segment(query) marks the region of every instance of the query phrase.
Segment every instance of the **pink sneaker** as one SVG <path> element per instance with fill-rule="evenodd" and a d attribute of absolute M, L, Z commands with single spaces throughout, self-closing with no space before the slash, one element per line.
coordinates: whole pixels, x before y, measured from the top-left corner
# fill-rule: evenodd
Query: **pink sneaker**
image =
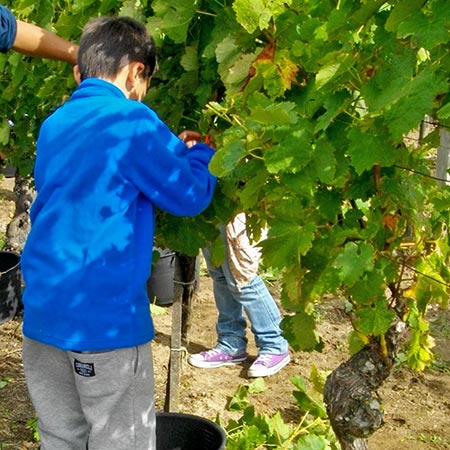
<path fill-rule="evenodd" d="M 290 357 L 289 353 L 284 353 L 282 354 L 262 354 L 258 356 L 258 357 L 250 367 L 247 373 L 249 377 L 263 377 L 273 375 L 279 371 L 290 362 Z"/>
<path fill-rule="evenodd" d="M 228 365 L 233 365 L 238 364 L 246 360 L 248 354 L 244 353 L 239 355 L 231 355 L 217 348 L 214 348 L 197 354 L 193 354 L 189 356 L 188 361 L 191 365 L 201 368 L 215 368 Z"/>

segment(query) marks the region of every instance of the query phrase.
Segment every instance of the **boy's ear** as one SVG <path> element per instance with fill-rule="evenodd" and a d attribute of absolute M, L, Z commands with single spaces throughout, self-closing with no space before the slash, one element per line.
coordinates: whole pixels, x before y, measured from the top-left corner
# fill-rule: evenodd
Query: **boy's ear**
<path fill-rule="evenodd" d="M 75 80 L 77 84 L 80 84 L 81 80 L 81 74 L 78 65 L 74 65 L 73 68 L 73 75 Z"/>
<path fill-rule="evenodd" d="M 142 76 L 145 70 L 145 66 L 143 63 L 139 62 L 131 62 L 130 65 L 129 75 L 133 80 L 137 78 Z"/>

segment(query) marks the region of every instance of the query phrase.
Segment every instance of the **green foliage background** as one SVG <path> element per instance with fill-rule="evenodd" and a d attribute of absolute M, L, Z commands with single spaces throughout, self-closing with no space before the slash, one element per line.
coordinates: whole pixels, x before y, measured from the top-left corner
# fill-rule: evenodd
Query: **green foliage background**
<path fill-rule="evenodd" d="M 104 14 L 130 15 L 145 22 L 160 48 L 160 66 L 146 100 L 177 133 L 186 128 L 200 130 L 211 137 L 217 150 L 210 169 L 220 177 L 220 185 L 211 207 L 195 219 L 180 219 L 159 214 L 158 244 L 194 256 L 205 243 L 213 242 L 217 261 L 224 254 L 217 240 L 216 226 L 240 211 L 248 212 L 248 231 L 257 241 L 266 226 L 270 233 L 262 245 L 266 264 L 279 271 L 282 278 L 282 301 L 289 314 L 282 324 L 292 346 L 298 350 L 321 349 L 322 341 L 315 329 L 315 307 L 330 294 L 340 293 L 348 299 L 353 325 L 352 350 L 374 338 L 382 340 L 396 316 L 407 322 L 412 333 L 407 352 L 408 362 L 420 370 L 432 360 L 432 343 L 425 314 L 430 301 L 447 306 L 449 280 L 447 231 L 450 190 L 432 177 L 440 129 L 448 129 L 450 122 L 449 82 L 450 68 L 449 38 L 450 4 L 447 0 L 213 0 L 96 1 L 88 0 L 45 1 L 20 0 L 6 3 L 21 18 L 32 21 L 76 42 L 88 18 Z M 13 53 L 0 57 L 2 117 L 0 142 L 23 174 L 32 171 L 34 144 L 40 122 L 74 89 L 70 67 L 62 63 L 34 60 L 23 63 L 24 56 Z M 432 124 L 426 137 L 418 132 L 424 117 Z M 413 277 L 406 287 L 405 279 Z"/>

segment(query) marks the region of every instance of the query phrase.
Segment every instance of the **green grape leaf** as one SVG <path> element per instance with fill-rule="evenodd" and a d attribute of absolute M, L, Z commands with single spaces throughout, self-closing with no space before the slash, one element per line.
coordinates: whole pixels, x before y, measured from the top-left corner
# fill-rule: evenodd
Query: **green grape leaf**
<path fill-rule="evenodd" d="M 271 228 L 269 237 L 260 243 L 264 252 L 264 256 L 270 259 L 273 267 L 283 268 L 288 263 L 300 260 L 300 255 L 305 254 L 311 247 L 314 236 L 317 226 L 311 223 L 303 226 L 301 224 L 289 222 L 282 222 L 280 221 Z"/>
<path fill-rule="evenodd" d="M 265 4 L 264 0 L 255 0 L 251 2 L 251 3 L 245 0 L 235 0 L 233 4 L 233 8 L 236 13 L 237 20 L 249 33 L 253 33 L 260 25 L 260 22 L 264 28 L 267 28 L 268 24 L 270 18 L 265 10 Z"/>
<path fill-rule="evenodd" d="M 393 149 L 384 141 L 380 135 L 372 132 L 364 131 L 359 128 L 354 128 L 347 134 L 350 140 L 350 144 L 348 149 L 348 153 L 351 159 L 353 165 L 358 174 L 370 169 L 376 164 L 383 166 L 391 166 L 394 161 Z"/>
<path fill-rule="evenodd" d="M 219 64 L 231 65 L 237 58 L 241 52 L 238 45 L 234 39 L 228 36 L 226 36 L 217 46 L 215 51 L 216 59 Z"/>
<path fill-rule="evenodd" d="M 0 145 L 6 146 L 8 144 L 11 130 L 11 126 L 5 121 L 3 121 L 0 126 Z"/>
<path fill-rule="evenodd" d="M 332 82 L 336 82 L 338 78 L 342 75 L 347 72 L 354 62 L 354 56 L 351 54 L 347 54 L 343 52 L 327 55 L 327 59 L 329 59 L 329 62 L 325 62 L 324 66 L 320 68 L 315 77 L 315 86 L 317 90 L 321 89 Z"/>
<path fill-rule="evenodd" d="M 364 103 L 368 111 L 372 113 L 378 113 L 385 109 L 389 109 L 390 105 L 396 102 L 400 97 L 405 85 L 413 78 L 413 71 L 411 67 L 416 64 L 416 58 L 414 53 L 408 48 L 401 48 L 397 53 L 389 52 L 389 56 L 388 61 L 379 61 L 374 74 L 361 88 L 361 94 L 364 100 Z M 382 35 L 381 39 L 386 40 L 389 38 Z"/>
<path fill-rule="evenodd" d="M 244 79 L 248 76 L 251 66 L 255 59 L 256 55 L 252 53 L 248 54 L 240 54 L 238 59 L 234 61 L 233 65 L 227 68 L 222 77 L 224 84 L 228 86 L 242 83 Z"/>
<path fill-rule="evenodd" d="M 6 387 L 11 381 L 11 378 L 7 377 L 3 377 L 0 381 L 0 389 L 2 389 Z"/>
<path fill-rule="evenodd" d="M 342 211 L 341 206 L 341 198 L 338 192 L 324 189 L 316 193 L 316 202 L 319 213 L 327 220 L 331 222 L 335 221 L 338 216 Z"/>
<path fill-rule="evenodd" d="M 303 312 L 299 312 L 292 316 L 285 316 L 282 322 L 282 329 L 285 336 L 296 351 L 312 351 L 314 350 L 321 351 L 323 347 L 323 343 L 315 328 L 315 322 L 312 316 Z"/>
<path fill-rule="evenodd" d="M 160 33 L 169 37 L 176 43 L 182 43 L 186 41 L 187 34 L 190 23 L 196 12 L 196 3 L 191 0 L 154 0 L 152 3 L 152 7 L 154 12 L 154 16 L 147 19 L 147 23 L 151 30 L 154 32 Z"/>
<path fill-rule="evenodd" d="M 329 443 L 328 439 L 324 436 L 316 434 L 310 434 L 305 436 L 301 436 L 297 442 L 295 448 L 299 450 L 326 450 L 330 449 Z"/>
<path fill-rule="evenodd" d="M 224 244 L 223 239 L 221 235 L 219 235 L 216 239 L 211 245 L 211 264 L 215 267 L 220 267 L 225 259 L 226 255 L 226 250 Z"/>
<path fill-rule="evenodd" d="M 257 55 L 253 52 L 243 53 L 240 47 L 236 41 L 228 36 L 227 36 L 218 44 L 215 50 L 215 56 L 218 63 L 219 63 L 218 72 L 223 82 L 231 92 L 235 92 L 239 91 L 240 85 L 248 75 L 251 67 Z"/>
<path fill-rule="evenodd" d="M 385 27 L 388 31 L 395 32 L 400 24 L 409 19 L 416 11 L 421 9 L 426 0 L 401 0 L 396 2 L 390 13 L 389 17 L 386 22 Z"/>
<path fill-rule="evenodd" d="M 336 169 L 337 163 L 335 155 L 335 149 L 331 142 L 323 139 L 322 140 L 318 139 L 314 149 L 314 157 L 312 163 L 315 169 L 316 176 L 320 182 L 327 184 L 333 184 L 336 174 Z"/>
<path fill-rule="evenodd" d="M 450 117 L 450 102 L 448 102 L 445 104 L 438 110 L 437 114 L 438 118 L 443 120 L 445 119 L 449 119 Z"/>
<path fill-rule="evenodd" d="M 281 172 L 292 173 L 298 173 L 303 168 L 312 160 L 314 153 L 314 149 L 311 142 L 312 134 L 312 127 L 309 121 L 300 121 L 297 126 L 285 131 L 280 128 L 279 137 L 279 143 L 273 145 L 264 152 L 264 159 L 268 172 L 273 174 L 277 174 Z"/>
<path fill-rule="evenodd" d="M 324 394 L 323 393 L 329 371 L 319 370 L 317 368 L 314 364 L 312 364 L 309 379 L 315 391 L 320 394 Z"/>
<path fill-rule="evenodd" d="M 253 0 L 249 3 L 248 0 L 235 0 L 233 4 L 233 9 L 236 13 L 237 20 L 249 33 L 253 33 L 258 28 L 262 30 L 268 29 L 271 19 L 285 11 L 285 4 L 290 4 L 292 0 Z"/>
<path fill-rule="evenodd" d="M 185 52 L 181 59 L 181 64 L 183 68 L 187 71 L 194 71 L 198 70 L 199 66 L 198 65 L 198 53 L 197 55 L 198 50 L 196 46 L 188 46 L 190 47 L 186 47 Z"/>
<path fill-rule="evenodd" d="M 359 279 L 356 282 L 348 291 L 353 301 L 359 305 L 371 305 L 379 298 L 384 298 L 384 286 L 385 284 L 384 279 L 385 275 L 383 271 L 379 270 L 374 270 L 367 273 Z"/>
<path fill-rule="evenodd" d="M 438 45 L 448 42 L 449 36 L 450 3 L 446 0 L 439 0 L 432 3 L 432 11 L 425 14 L 422 10 L 417 9 L 410 14 L 408 18 L 398 24 L 397 33 L 400 37 L 405 38 L 411 36 L 418 45 L 426 49 L 430 49 Z"/>
<path fill-rule="evenodd" d="M 237 389 L 234 394 L 229 400 L 228 405 L 228 409 L 231 411 L 242 411 L 246 408 L 249 403 L 248 394 L 248 387 L 240 385 Z"/>
<path fill-rule="evenodd" d="M 293 392 L 294 397 L 301 410 L 304 412 L 308 412 L 315 417 L 323 418 L 327 417 L 327 413 L 326 408 L 323 402 L 319 397 L 317 393 L 312 391 L 313 390 L 308 389 L 306 381 L 302 376 L 295 377 L 295 376 L 291 378 L 291 381 L 297 389 L 297 390 Z"/>
<path fill-rule="evenodd" d="M 259 426 L 255 425 L 248 425 L 243 428 L 242 432 L 236 435 L 231 434 L 227 436 L 227 450 L 250 450 L 255 449 L 259 447 L 266 441 L 266 436 L 261 430 Z"/>
<path fill-rule="evenodd" d="M 121 7 L 120 6 L 119 15 L 122 16 L 127 17 L 131 17 L 137 20 L 141 21 L 145 18 L 144 17 L 141 6 L 139 0 L 124 0 Z"/>
<path fill-rule="evenodd" d="M 324 103 L 324 107 L 327 111 L 319 117 L 316 124 L 315 131 L 316 132 L 324 130 L 335 120 L 337 116 L 345 111 L 349 105 L 353 100 L 351 94 L 346 90 L 333 93 L 325 99 Z"/>
<path fill-rule="evenodd" d="M 436 97 L 449 92 L 449 86 L 446 77 L 440 74 L 438 68 L 432 67 L 424 70 L 404 84 L 398 95 L 398 100 L 391 105 L 385 116 L 386 121 L 394 139 L 400 140 L 404 134 L 417 127 L 423 117 L 431 111 Z"/>
<path fill-rule="evenodd" d="M 433 360 L 432 348 L 435 346 L 435 342 L 433 338 L 429 333 L 429 324 L 422 314 L 412 304 L 407 316 L 406 319 L 411 329 L 410 339 L 407 346 L 407 359 L 410 366 L 416 370 L 423 370 L 430 365 Z"/>
<path fill-rule="evenodd" d="M 350 354 L 353 355 L 355 354 L 363 348 L 367 343 L 367 339 L 363 339 L 363 338 L 360 333 L 354 330 L 352 330 L 348 338 L 349 350 Z"/>
<path fill-rule="evenodd" d="M 296 82 L 297 76 L 299 69 L 298 65 L 291 60 L 286 57 L 277 58 L 277 57 L 275 61 L 280 79 L 284 88 L 284 92 L 291 89 L 292 84 Z"/>
<path fill-rule="evenodd" d="M 393 321 L 396 315 L 394 311 L 388 308 L 386 299 L 380 299 L 375 302 L 374 307 L 365 308 L 357 312 L 359 329 L 366 335 L 382 336 L 387 332 Z"/>
<path fill-rule="evenodd" d="M 209 166 L 212 173 L 219 177 L 223 177 L 229 174 L 247 154 L 244 144 L 241 140 L 235 140 L 229 142 L 216 152 L 211 161 Z"/>
<path fill-rule="evenodd" d="M 281 415 L 280 411 L 276 411 L 276 413 L 271 417 L 270 422 L 271 428 L 279 440 L 283 442 L 287 440 L 292 433 L 291 428 L 289 424 L 285 423 Z"/>
<path fill-rule="evenodd" d="M 263 86 L 269 97 L 275 99 L 275 98 L 283 96 L 286 90 L 285 83 L 277 66 L 271 61 L 265 60 L 258 61 L 253 65 L 256 69 L 257 76 L 255 76 L 255 80 L 262 81 Z"/>
<path fill-rule="evenodd" d="M 371 245 L 363 242 L 358 244 L 350 242 L 345 245 L 343 250 L 335 260 L 335 267 L 339 269 L 342 282 L 350 286 L 352 286 L 363 274 L 366 270 L 369 271 L 373 268 L 374 256 L 374 251 Z"/>
<path fill-rule="evenodd" d="M 268 176 L 267 172 L 261 170 L 246 183 L 240 194 L 240 200 L 244 210 L 250 210 L 257 202 L 260 196 L 267 181 Z"/>
<path fill-rule="evenodd" d="M 263 124 L 269 126 L 276 126 L 293 125 L 297 123 L 298 117 L 294 110 L 296 105 L 291 102 L 280 102 L 276 103 L 271 103 L 270 105 L 262 104 L 255 104 L 251 109 L 249 119 Z"/>
<path fill-rule="evenodd" d="M 263 378 L 257 378 L 255 379 L 249 383 L 248 388 L 248 392 L 251 393 L 259 393 L 263 392 L 267 390 L 267 386 Z"/>

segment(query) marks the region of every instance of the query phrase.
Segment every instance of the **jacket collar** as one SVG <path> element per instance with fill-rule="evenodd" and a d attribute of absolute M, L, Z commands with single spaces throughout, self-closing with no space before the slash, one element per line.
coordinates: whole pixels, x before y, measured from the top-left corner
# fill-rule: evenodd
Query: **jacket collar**
<path fill-rule="evenodd" d="M 120 98 L 126 98 L 125 94 L 116 86 L 112 83 L 108 81 L 102 79 L 96 78 L 87 78 L 81 82 L 77 88 L 72 95 L 72 99 L 87 97 L 98 96 L 108 96 Z"/>

